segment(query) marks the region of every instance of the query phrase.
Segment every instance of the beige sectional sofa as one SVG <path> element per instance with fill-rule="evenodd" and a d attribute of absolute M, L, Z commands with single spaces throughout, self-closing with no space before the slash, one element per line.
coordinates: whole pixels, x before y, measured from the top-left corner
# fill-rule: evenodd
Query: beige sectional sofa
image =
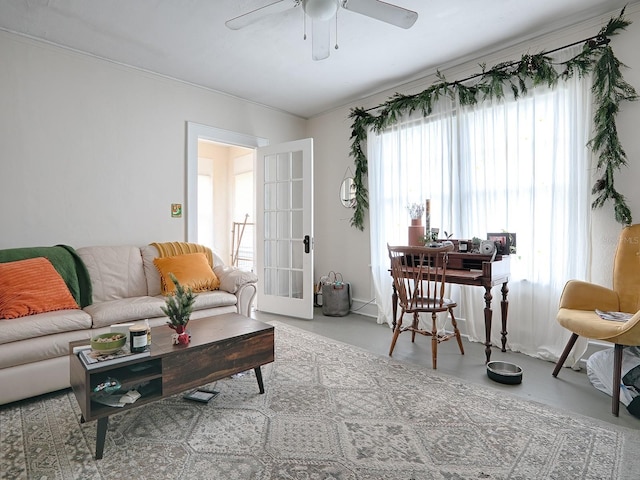
<path fill-rule="evenodd" d="M 161 310 L 165 303 L 161 290 L 160 275 L 152 260 L 160 255 L 156 246 L 98 246 L 82 247 L 75 250 L 88 271 L 92 293 L 92 303 L 81 309 L 55 311 L 35 314 L 20 318 L 0 320 L 0 405 L 37 395 L 69 387 L 69 369 L 68 346 L 70 341 L 89 339 L 97 334 L 108 332 L 112 324 L 144 322 L 147 318 L 152 327 L 165 324 L 167 320 Z M 252 273 L 239 270 L 225 265 L 219 257 L 214 255 L 214 272 L 220 280 L 220 289 L 198 293 L 190 321 L 199 321 L 207 317 L 230 312 L 235 312 L 249 316 L 256 289 L 257 277 Z"/>

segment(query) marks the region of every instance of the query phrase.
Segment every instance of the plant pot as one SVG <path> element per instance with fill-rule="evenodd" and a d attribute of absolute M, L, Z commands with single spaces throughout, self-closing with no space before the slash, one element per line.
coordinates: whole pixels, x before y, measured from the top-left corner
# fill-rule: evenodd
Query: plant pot
<path fill-rule="evenodd" d="M 170 328 L 171 328 L 176 332 L 173 336 L 174 340 L 174 344 L 180 344 L 185 345 L 190 343 L 190 335 L 187 330 L 185 325 L 175 325 L 169 324 Z"/>

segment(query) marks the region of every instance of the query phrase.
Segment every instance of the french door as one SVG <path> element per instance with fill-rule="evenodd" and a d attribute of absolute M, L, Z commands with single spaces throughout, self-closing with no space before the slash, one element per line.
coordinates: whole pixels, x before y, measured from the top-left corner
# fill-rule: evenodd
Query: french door
<path fill-rule="evenodd" d="M 256 155 L 256 271 L 258 278 L 257 310 L 306 319 L 313 319 L 313 140 L 310 138 L 272 146 L 257 148 Z"/>

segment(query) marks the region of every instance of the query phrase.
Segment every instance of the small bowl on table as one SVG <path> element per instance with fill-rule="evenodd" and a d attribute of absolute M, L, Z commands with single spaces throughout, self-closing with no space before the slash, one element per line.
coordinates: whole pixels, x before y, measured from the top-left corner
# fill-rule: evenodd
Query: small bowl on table
<path fill-rule="evenodd" d="M 112 354 L 122 349 L 126 342 L 126 337 L 124 333 L 110 332 L 108 333 L 101 334 L 91 339 L 90 343 L 92 350 L 100 354 Z"/>
<path fill-rule="evenodd" d="M 522 380 L 523 372 L 522 368 L 515 364 L 501 361 L 489 361 L 486 366 L 488 377 L 497 382 L 505 384 L 520 384 Z"/>

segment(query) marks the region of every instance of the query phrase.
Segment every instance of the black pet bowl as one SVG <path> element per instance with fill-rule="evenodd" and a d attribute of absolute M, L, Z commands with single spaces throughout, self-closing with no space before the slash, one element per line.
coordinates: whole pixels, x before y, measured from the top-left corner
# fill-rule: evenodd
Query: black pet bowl
<path fill-rule="evenodd" d="M 497 382 L 505 384 L 521 384 L 523 372 L 522 368 L 515 364 L 501 361 L 492 361 L 486 364 L 488 377 Z"/>

